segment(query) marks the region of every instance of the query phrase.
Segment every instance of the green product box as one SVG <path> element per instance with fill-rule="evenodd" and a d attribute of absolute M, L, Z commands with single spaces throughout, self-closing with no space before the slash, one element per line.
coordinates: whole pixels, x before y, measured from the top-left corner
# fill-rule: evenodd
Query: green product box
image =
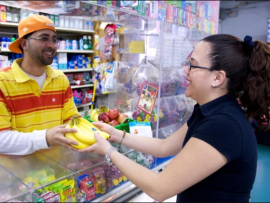
<path fill-rule="evenodd" d="M 145 1 L 141 0 L 143 1 L 138 1 L 138 5 L 135 7 L 133 7 L 133 10 L 136 10 L 139 15 L 145 16 L 146 12 L 146 6 Z"/>

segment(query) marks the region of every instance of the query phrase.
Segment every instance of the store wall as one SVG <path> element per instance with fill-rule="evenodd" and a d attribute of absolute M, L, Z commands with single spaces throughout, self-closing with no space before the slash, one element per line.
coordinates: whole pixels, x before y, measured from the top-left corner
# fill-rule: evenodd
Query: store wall
<path fill-rule="evenodd" d="M 264 42 L 267 42 L 267 22 L 269 18 L 270 20 L 270 1 L 266 2 L 258 3 L 244 6 L 239 9 L 238 10 L 238 16 L 236 17 L 227 17 L 223 20 L 219 20 L 219 33 L 226 34 L 231 34 L 236 36 L 243 40 L 246 35 L 249 35 L 253 37 L 253 40 L 260 40 Z"/>

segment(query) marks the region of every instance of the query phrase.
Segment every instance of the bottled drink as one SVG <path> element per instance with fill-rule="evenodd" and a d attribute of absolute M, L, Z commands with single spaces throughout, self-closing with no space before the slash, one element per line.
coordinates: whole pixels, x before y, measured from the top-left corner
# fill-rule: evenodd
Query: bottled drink
<path fill-rule="evenodd" d="M 84 36 L 83 37 L 83 48 L 84 50 L 88 50 L 88 46 L 87 37 L 86 35 Z"/>
<path fill-rule="evenodd" d="M 12 16 L 13 22 L 18 23 L 20 18 L 20 13 L 19 15 L 20 11 L 18 8 L 13 8 Z"/>
<path fill-rule="evenodd" d="M 54 16 L 54 21 L 55 27 L 59 27 L 59 16 L 57 15 Z"/>
<path fill-rule="evenodd" d="M 11 39 L 9 37 L 7 38 L 6 39 L 6 43 L 7 49 L 11 43 Z"/>
<path fill-rule="evenodd" d="M 79 49 L 81 50 L 85 49 L 82 47 L 84 46 L 83 43 L 83 38 L 80 38 L 79 41 Z"/>
<path fill-rule="evenodd" d="M 28 13 L 26 9 L 21 9 L 20 16 L 21 21 L 22 20 L 28 17 Z"/>
<path fill-rule="evenodd" d="M 9 6 L 7 6 L 6 13 L 6 18 L 7 22 L 12 22 L 12 8 Z"/>
<path fill-rule="evenodd" d="M 88 50 L 92 50 L 92 47 L 91 36 L 88 36 Z"/>
<path fill-rule="evenodd" d="M 2 43 L 1 41 L 1 47 L 2 49 L 6 49 L 7 47 L 6 37 L 2 37 L 1 39 Z"/>

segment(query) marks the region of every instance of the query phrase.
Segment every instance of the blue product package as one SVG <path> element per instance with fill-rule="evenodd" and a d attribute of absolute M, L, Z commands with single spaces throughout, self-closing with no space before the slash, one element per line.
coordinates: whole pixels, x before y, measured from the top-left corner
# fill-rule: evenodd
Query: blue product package
<path fill-rule="evenodd" d="M 75 64 L 74 61 L 68 61 L 68 69 L 74 69 L 75 68 Z"/>
<path fill-rule="evenodd" d="M 83 65 L 82 60 L 79 60 L 78 63 L 78 69 L 82 69 L 83 67 Z"/>

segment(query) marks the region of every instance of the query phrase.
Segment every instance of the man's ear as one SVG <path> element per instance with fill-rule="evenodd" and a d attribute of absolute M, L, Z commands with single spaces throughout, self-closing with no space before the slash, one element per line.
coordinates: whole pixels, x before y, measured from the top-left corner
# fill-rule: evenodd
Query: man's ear
<path fill-rule="evenodd" d="M 22 38 L 20 41 L 20 45 L 23 50 L 25 51 L 27 49 L 27 45 L 26 42 L 27 44 L 27 39 Z"/>

